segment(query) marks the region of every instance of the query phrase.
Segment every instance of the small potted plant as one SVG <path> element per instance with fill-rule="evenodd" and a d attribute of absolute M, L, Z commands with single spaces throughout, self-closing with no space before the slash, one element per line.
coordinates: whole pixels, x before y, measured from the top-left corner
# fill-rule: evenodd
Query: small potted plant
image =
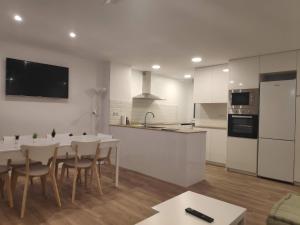
<path fill-rule="evenodd" d="M 38 134 L 36 133 L 35 132 L 32 136 L 34 144 L 37 138 L 38 138 Z"/>
<path fill-rule="evenodd" d="M 54 130 L 53 128 L 51 135 L 53 140 L 55 138 L 56 134 L 55 128 Z"/>
<path fill-rule="evenodd" d="M 15 144 L 17 144 L 19 139 L 19 135 L 15 135 Z"/>

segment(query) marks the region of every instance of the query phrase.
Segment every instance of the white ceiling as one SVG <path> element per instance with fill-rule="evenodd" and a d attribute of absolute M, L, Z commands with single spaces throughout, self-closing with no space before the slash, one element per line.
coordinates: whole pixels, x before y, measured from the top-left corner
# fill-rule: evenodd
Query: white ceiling
<path fill-rule="evenodd" d="M 202 66 L 225 63 L 230 59 L 273 52 L 300 48 L 300 0 L 118 0 L 116 4 L 104 5 L 102 0 L 0 0 L 0 39 L 16 41 L 66 51 L 90 57 L 110 60 L 131 65 L 135 68 L 145 70 L 150 70 L 152 64 L 157 63 L 161 65 L 160 73 L 181 78 L 183 74 L 192 71 L 193 65 L 190 61 L 192 56 L 201 56 L 204 61 L 197 66 Z M 16 13 L 20 14 L 24 19 L 23 24 L 17 24 L 11 17 Z M 75 31 L 79 37 L 72 41 L 67 34 L 71 30 Z"/>

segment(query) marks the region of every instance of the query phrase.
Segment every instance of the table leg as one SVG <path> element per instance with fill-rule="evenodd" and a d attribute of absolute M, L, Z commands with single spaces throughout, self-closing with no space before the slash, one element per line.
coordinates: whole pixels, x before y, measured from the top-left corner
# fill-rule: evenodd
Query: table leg
<path fill-rule="evenodd" d="M 243 217 L 242 220 L 237 224 L 240 225 L 245 225 L 245 219 Z"/>
<path fill-rule="evenodd" d="M 115 165 L 115 187 L 118 187 L 119 183 L 119 156 L 120 146 L 121 145 L 117 144 L 116 149 Z"/>

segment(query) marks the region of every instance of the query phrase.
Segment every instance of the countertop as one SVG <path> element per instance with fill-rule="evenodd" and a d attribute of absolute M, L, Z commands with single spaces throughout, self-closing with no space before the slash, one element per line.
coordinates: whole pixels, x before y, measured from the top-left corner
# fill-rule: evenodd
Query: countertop
<path fill-rule="evenodd" d="M 195 128 L 179 126 L 175 125 L 153 125 L 149 124 L 146 128 L 142 125 L 116 125 L 112 124 L 109 126 L 120 127 L 130 128 L 137 129 L 142 129 L 159 131 L 172 132 L 179 133 L 183 133 L 187 134 L 192 133 L 201 133 L 206 132 L 206 131 L 200 128 L 195 127 Z"/>
<path fill-rule="evenodd" d="M 217 125 L 196 125 L 195 128 L 201 128 L 206 129 L 204 128 L 215 129 L 227 129 L 227 126 Z"/>

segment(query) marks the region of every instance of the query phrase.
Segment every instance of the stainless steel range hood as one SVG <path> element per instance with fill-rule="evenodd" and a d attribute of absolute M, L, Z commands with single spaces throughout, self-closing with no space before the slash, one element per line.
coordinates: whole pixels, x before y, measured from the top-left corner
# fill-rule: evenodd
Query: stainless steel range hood
<path fill-rule="evenodd" d="M 134 99 L 138 99 L 153 100 L 163 100 L 163 99 L 155 95 L 151 94 L 151 72 L 147 71 L 143 72 L 143 79 L 142 90 L 142 94 L 138 95 L 132 98 Z"/>

